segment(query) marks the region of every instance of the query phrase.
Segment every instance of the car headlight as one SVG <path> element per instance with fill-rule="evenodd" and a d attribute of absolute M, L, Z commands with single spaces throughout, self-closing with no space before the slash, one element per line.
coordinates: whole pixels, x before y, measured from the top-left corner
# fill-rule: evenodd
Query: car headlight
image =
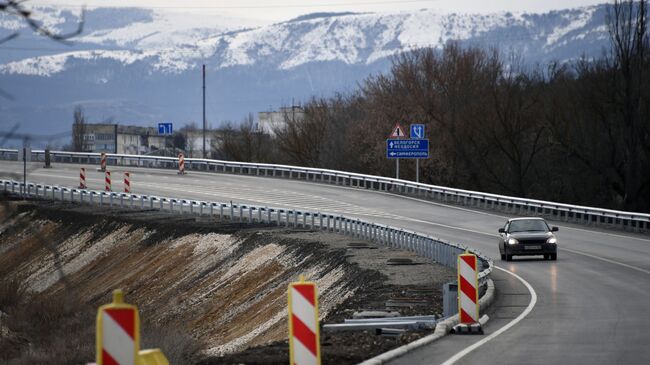
<path fill-rule="evenodd" d="M 557 239 L 554 237 L 552 237 L 548 239 L 547 242 L 549 244 L 557 244 Z"/>
<path fill-rule="evenodd" d="M 514 238 L 509 238 L 507 242 L 511 245 L 518 244 L 518 240 L 517 240 Z"/>

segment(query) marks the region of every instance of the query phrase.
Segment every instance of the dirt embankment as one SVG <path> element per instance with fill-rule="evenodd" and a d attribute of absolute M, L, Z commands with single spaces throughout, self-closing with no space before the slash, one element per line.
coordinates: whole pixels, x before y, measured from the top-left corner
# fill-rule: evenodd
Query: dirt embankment
<path fill-rule="evenodd" d="M 0 208 L 0 362 L 19 363 L 53 362 L 46 360 L 55 349 L 62 363 L 82 363 L 94 358 L 94 310 L 109 301 L 112 289 L 123 288 L 127 302 L 138 304 L 143 321 L 143 341 L 147 346 L 161 346 L 174 364 L 185 363 L 286 363 L 288 358 L 286 308 L 287 285 L 301 274 L 318 283 L 321 320 L 327 323 L 340 321 L 358 310 L 387 309 L 386 303 L 416 303 L 409 307 L 389 308 L 407 314 L 441 313 L 440 286 L 453 278 L 453 272 L 437 265 L 429 264 L 409 253 L 359 243 L 356 239 L 328 233 L 202 221 L 155 212 L 114 211 L 97 213 L 90 208 L 52 203 L 4 202 Z M 367 333 L 322 333 L 324 363 L 337 364 L 354 363 L 400 345 L 422 334 L 414 334 L 397 338 L 386 338 Z M 419 265 L 393 266 L 384 264 L 391 258 L 411 258 Z"/>

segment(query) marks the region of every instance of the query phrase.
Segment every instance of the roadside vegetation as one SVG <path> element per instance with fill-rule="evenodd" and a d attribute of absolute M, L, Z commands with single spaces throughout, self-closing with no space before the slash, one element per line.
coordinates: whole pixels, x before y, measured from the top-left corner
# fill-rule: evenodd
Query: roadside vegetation
<path fill-rule="evenodd" d="M 287 118 L 284 126 L 276 130 L 273 138 L 257 133 L 246 123 L 225 138 L 223 157 L 246 161 L 283 163 L 395 177 L 395 163 L 385 158 L 385 142 L 393 126 L 399 122 L 404 128 L 413 123 L 426 124 L 432 158 L 420 161 L 421 182 L 517 196 L 636 211 L 650 212 L 650 50 L 648 43 L 646 2 L 615 1 L 607 18 L 612 48 L 604 51 L 601 58 L 526 67 L 513 55 L 504 55 L 501 51 L 447 44 L 442 50 L 427 48 L 396 56 L 389 74 L 369 76 L 353 94 L 311 99 L 304 104 L 305 120 Z M 400 178 L 415 180 L 415 161 L 401 160 Z"/>
<path fill-rule="evenodd" d="M 40 294 L 28 291 L 22 280 L 0 277 L 0 364 L 85 364 L 95 360 L 95 319 L 97 308 L 76 298 L 70 297 L 71 293 Z M 200 349 L 199 342 L 175 327 L 144 322 L 142 326 L 141 341 L 141 348 L 162 348 L 172 364 L 192 364 L 197 360 Z"/>

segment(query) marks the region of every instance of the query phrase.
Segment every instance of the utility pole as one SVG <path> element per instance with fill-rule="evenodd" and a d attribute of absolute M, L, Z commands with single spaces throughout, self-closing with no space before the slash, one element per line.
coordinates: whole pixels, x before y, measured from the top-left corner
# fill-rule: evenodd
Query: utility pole
<path fill-rule="evenodd" d="M 206 158 L 206 122 L 205 103 L 205 91 L 206 93 L 205 78 L 206 73 L 205 68 L 205 64 L 203 64 L 202 67 L 202 75 L 203 85 L 202 89 L 203 93 L 203 158 Z"/>

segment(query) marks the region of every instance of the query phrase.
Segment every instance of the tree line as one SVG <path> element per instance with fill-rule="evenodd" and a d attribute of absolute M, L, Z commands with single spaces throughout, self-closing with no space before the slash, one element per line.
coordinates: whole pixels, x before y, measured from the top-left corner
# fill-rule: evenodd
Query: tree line
<path fill-rule="evenodd" d="M 224 157 L 247 161 L 272 162 L 334 169 L 394 177 L 395 164 L 385 158 L 385 141 L 396 122 L 406 125 L 413 123 L 425 123 L 430 144 L 430 158 L 420 161 L 421 182 L 516 196 L 636 211 L 650 212 L 650 67 L 646 2 L 616 2 L 611 6 L 607 19 L 611 48 L 598 58 L 532 67 L 527 67 L 514 55 L 504 55 L 497 50 L 461 46 L 450 42 L 441 50 L 426 48 L 396 56 L 388 73 L 368 77 L 353 94 L 310 99 L 304 106 L 304 119 L 286 119 L 271 137 L 257 132 L 248 122 L 224 138 L 221 152 Z M 400 178 L 415 180 L 415 162 L 402 160 Z"/>

